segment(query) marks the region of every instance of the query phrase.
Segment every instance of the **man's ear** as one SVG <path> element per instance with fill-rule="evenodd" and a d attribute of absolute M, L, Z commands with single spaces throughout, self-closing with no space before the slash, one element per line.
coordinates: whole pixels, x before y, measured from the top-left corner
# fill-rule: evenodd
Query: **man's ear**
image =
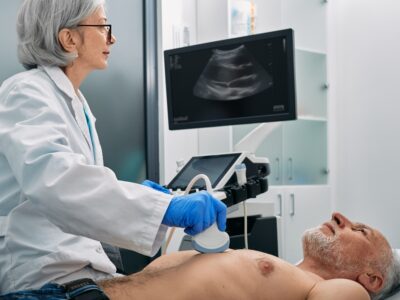
<path fill-rule="evenodd" d="M 58 35 L 59 41 L 61 45 L 66 52 L 71 53 L 76 52 L 76 38 L 72 31 L 69 29 L 65 28 L 61 30 Z"/>
<path fill-rule="evenodd" d="M 357 281 L 362 285 L 369 291 L 375 293 L 381 290 L 383 286 L 383 276 L 379 272 L 375 273 L 371 272 L 372 273 L 362 273 L 362 274 L 358 276 Z"/>

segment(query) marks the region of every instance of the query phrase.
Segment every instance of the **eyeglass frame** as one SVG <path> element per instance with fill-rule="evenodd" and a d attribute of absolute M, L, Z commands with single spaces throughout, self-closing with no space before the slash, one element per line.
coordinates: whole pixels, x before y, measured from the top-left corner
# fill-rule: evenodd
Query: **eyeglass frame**
<path fill-rule="evenodd" d="M 107 27 L 109 28 L 107 32 L 107 41 L 108 43 L 112 43 L 112 25 L 110 24 L 79 24 L 81 25 L 77 25 L 77 27 Z"/>

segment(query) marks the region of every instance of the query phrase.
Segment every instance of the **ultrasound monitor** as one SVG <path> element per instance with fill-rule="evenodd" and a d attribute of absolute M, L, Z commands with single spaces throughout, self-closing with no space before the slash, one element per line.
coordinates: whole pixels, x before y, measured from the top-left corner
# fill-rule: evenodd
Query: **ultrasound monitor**
<path fill-rule="evenodd" d="M 289 120 L 296 119 L 295 75 L 294 66 L 294 50 L 293 31 L 289 29 L 247 36 L 164 51 L 166 78 L 166 85 L 169 127 L 171 130 L 266 122 Z"/>

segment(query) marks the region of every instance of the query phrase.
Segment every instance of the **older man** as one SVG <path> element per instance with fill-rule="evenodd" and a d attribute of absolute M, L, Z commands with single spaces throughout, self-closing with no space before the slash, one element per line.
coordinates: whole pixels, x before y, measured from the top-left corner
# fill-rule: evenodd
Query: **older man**
<path fill-rule="evenodd" d="M 399 265 L 392 253 L 390 245 L 380 232 L 364 224 L 352 222 L 339 213 L 333 213 L 331 220 L 318 227 L 306 231 L 303 238 L 304 259 L 296 266 L 288 263 L 277 257 L 251 250 L 239 250 L 216 254 L 199 254 L 193 251 L 179 252 L 160 257 L 138 274 L 97 282 L 110 299 L 123 300 L 127 299 L 200 300 L 206 299 L 231 300 L 242 299 L 263 300 L 304 300 L 332 300 L 356 300 L 381 299 L 399 283 Z"/>
<path fill-rule="evenodd" d="M 339 213 L 334 213 L 330 221 L 305 232 L 303 239 L 304 259 L 296 267 L 276 257 L 256 251 L 246 250 L 229 251 L 225 253 L 201 255 L 191 251 L 174 253 L 159 258 L 138 274 L 99 283 L 111 299 L 194 299 L 283 299 L 287 300 L 308 299 L 336 299 L 380 299 L 397 285 L 399 280 L 399 269 L 398 264 L 392 253 L 390 245 L 381 233 L 375 229 L 360 223 L 354 223 Z"/>

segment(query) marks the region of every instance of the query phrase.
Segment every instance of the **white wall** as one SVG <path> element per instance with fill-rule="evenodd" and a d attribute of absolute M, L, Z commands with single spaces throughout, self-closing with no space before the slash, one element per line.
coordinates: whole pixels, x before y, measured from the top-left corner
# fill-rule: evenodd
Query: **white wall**
<path fill-rule="evenodd" d="M 329 54 L 332 58 L 330 65 L 331 83 L 334 97 L 329 100 L 335 102 L 335 125 L 336 140 L 334 152 L 336 173 L 335 188 L 336 208 L 352 217 L 377 227 L 385 233 L 394 247 L 400 248 L 400 0 L 336 0 L 329 2 L 331 13 L 329 44 Z"/>

